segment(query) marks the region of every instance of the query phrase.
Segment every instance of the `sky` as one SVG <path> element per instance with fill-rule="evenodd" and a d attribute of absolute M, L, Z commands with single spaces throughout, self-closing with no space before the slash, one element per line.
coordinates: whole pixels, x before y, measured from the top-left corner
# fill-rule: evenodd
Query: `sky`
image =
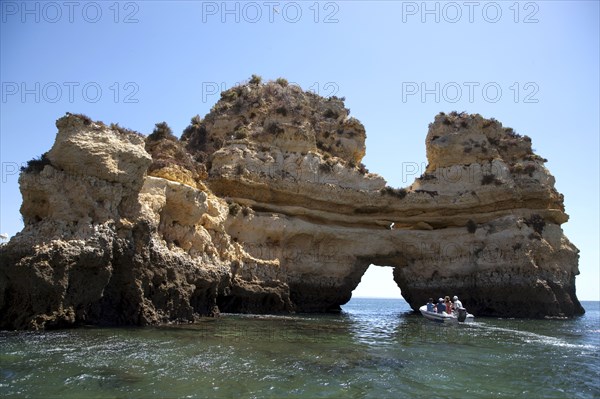
<path fill-rule="evenodd" d="M 568 238 L 580 249 L 580 274 L 576 281 L 578 297 L 583 300 L 600 300 L 599 219 L 599 91 L 599 1 L 417 1 L 26 1 L 0 1 L 0 78 L 1 86 L 0 113 L 0 232 L 11 236 L 23 228 L 19 209 L 22 200 L 18 186 L 18 167 L 51 148 L 56 132 L 55 121 L 67 112 L 82 114 L 149 134 L 157 122 L 166 121 L 178 135 L 196 114 L 204 116 L 219 98 L 219 92 L 258 74 L 266 81 L 282 77 L 320 95 L 345 97 L 352 114 L 364 124 L 367 132 L 367 154 L 363 161 L 370 171 L 382 175 L 392 187 L 408 186 L 426 167 L 425 142 L 427 127 L 437 113 L 458 110 L 495 118 L 522 135 L 531 136 L 536 153 L 549 160 L 546 166 L 555 177 L 557 190 L 563 194 L 570 221 L 562 226 Z M 398 297 L 400 292 L 392 281 L 391 268 L 371 266 L 354 295 Z"/>

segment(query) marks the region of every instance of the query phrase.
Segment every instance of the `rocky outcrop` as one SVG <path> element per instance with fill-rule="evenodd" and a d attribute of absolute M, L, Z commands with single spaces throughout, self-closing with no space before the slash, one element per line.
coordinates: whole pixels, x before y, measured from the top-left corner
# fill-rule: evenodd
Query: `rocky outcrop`
<path fill-rule="evenodd" d="M 365 130 L 338 98 L 322 98 L 280 81 L 261 84 L 255 82 L 229 89 L 204 119 L 195 116 L 179 141 L 162 124 L 147 138 L 116 125 L 107 126 L 80 115 L 67 115 L 57 121 L 58 132 L 55 144 L 40 160 L 32 161 L 20 176 L 25 228 L 0 250 L 0 328 L 35 329 L 89 324 L 132 325 L 191 321 L 214 312 L 333 312 L 348 300 L 369 264 L 394 267 L 394 277 L 404 297 L 415 310 L 430 297 L 456 293 L 475 315 L 527 317 L 573 316 L 584 312 L 575 295 L 578 251 L 564 235 L 560 225 L 568 219 L 544 160 L 532 152 L 530 139 L 481 116 L 454 113 L 437 115 L 426 137 L 428 164 L 426 173 L 405 189 L 389 188 L 382 177 L 369 173 L 360 162 L 365 153 Z"/>
<path fill-rule="evenodd" d="M 232 311 L 292 311 L 286 285 L 277 278 L 279 266 L 276 262 L 254 259 L 224 231 L 229 213 L 228 205 L 209 191 L 170 180 L 145 175 L 153 160 L 144 149 L 145 140 L 141 136 L 92 122 L 80 116 L 70 115 L 57 120 L 58 133 L 55 145 L 44 158 L 46 165 L 32 162 L 19 179 L 24 202 L 21 209 L 26 228 L 2 248 L 0 263 L 0 327 L 37 329 L 86 324 L 113 325 L 142 325 L 173 321 L 190 321 L 201 315 L 210 315 L 217 304 L 229 311 L 232 302 L 241 301 Z M 245 269 L 265 278 L 259 280 Z"/>

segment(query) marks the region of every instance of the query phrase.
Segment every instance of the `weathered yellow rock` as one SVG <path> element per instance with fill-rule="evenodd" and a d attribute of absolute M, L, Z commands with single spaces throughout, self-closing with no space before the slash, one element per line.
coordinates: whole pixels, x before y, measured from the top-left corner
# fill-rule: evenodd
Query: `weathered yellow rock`
<path fill-rule="evenodd" d="M 151 161 L 151 157 L 143 149 L 144 138 L 138 135 L 117 133 L 100 122 L 89 122 L 85 119 L 72 115 L 61 118 L 57 121 L 58 133 L 54 144 L 47 156 L 54 166 L 71 174 L 95 177 L 99 179 L 131 186 L 140 186 L 143 181 L 143 176 Z"/>
<path fill-rule="evenodd" d="M 273 83 L 241 85 L 226 91 L 204 120 L 195 119 L 180 141 L 171 136 L 164 142 L 153 140 L 148 154 L 142 138 L 72 114 L 58 120 L 59 133 L 45 165 L 27 170 L 20 177 L 25 227 L 0 252 L 0 328 L 41 328 L 88 324 L 150 324 L 168 321 L 188 321 L 214 312 L 215 305 L 225 312 L 250 312 L 331 311 L 347 301 L 370 263 L 394 267 L 394 276 L 403 296 L 416 309 L 432 296 L 457 295 L 474 314 L 533 317 L 570 316 L 583 312 L 575 294 L 575 277 L 578 273 L 578 250 L 564 235 L 560 225 L 569 219 L 542 158 L 532 153 L 530 140 L 478 115 L 440 114 L 430 126 L 426 141 L 429 164 L 426 173 L 405 189 L 389 188 L 382 177 L 367 172 L 359 163 L 365 153 L 365 132 L 362 124 L 349 116 L 341 98 L 324 99 L 293 86 Z"/>

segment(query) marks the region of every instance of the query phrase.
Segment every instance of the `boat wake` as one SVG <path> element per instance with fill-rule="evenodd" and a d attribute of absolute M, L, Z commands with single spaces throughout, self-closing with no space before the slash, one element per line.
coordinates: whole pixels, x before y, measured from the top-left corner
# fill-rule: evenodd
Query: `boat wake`
<path fill-rule="evenodd" d="M 559 347 L 592 350 L 597 350 L 599 346 L 587 344 L 576 344 L 570 343 L 563 339 L 544 335 L 526 331 L 508 328 L 505 328 L 489 325 L 484 322 L 471 322 L 467 327 L 474 328 L 478 328 L 490 331 L 495 331 L 507 333 L 516 338 L 520 339 L 526 343 L 534 343 Z"/>

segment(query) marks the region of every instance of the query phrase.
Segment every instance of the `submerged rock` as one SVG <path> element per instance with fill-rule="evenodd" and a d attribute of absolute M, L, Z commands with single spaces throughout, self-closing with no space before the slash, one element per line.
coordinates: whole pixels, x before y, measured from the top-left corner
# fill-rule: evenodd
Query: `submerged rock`
<path fill-rule="evenodd" d="M 532 152 L 530 139 L 481 116 L 454 113 L 437 115 L 426 138 L 428 163 L 427 172 L 405 189 L 389 188 L 382 177 L 369 173 L 360 162 L 365 153 L 365 129 L 359 121 L 350 117 L 341 99 L 320 97 L 280 81 L 261 84 L 254 82 L 229 89 L 203 120 L 196 116 L 180 140 L 161 129 L 146 138 L 115 125 L 107 126 L 80 115 L 67 115 L 57 121 L 58 132 L 54 147 L 39 161 L 33 162 L 20 174 L 24 228 L 0 252 L 0 329 L 58 328 L 85 324 L 108 325 L 145 325 L 166 322 L 187 322 L 220 312 L 278 313 L 335 311 L 346 302 L 370 263 L 394 267 L 394 277 L 405 299 L 416 311 L 430 296 L 457 295 L 475 315 L 526 317 L 573 316 L 584 312 L 575 294 L 575 277 L 578 273 L 578 250 L 564 235 L 560 225 L 568 220 L 553 177 L 544 166 L 545 160 Z"/>

